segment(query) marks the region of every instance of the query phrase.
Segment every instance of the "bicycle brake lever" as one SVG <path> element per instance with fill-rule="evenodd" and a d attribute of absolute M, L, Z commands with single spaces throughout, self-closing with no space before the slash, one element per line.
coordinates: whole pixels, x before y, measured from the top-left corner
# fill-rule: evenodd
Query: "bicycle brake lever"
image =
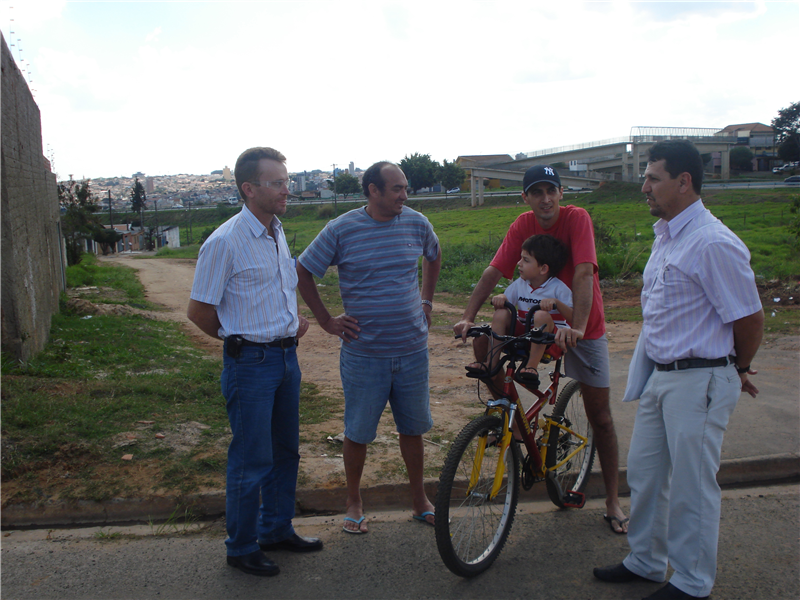
<path fill-rule="evenodd" d="M 492 332 L 490 324 L 481 324 L 470 328 L 467 334 L 467 337 L 477 337 L 481 335 L 491 335 Z M 454 339 L 462 339 L 462 334 L 454 334 Z"/>

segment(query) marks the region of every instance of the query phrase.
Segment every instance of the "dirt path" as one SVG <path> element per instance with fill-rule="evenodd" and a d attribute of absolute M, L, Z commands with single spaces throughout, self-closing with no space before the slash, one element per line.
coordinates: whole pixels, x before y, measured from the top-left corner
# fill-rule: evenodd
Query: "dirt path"
<path fill-rule="evenodd" d="M 483 407 L 476 401 L 476 381 L 465 378 L 463 366 L 471 361 L 471 348 L 454 340 L 449 326 L 434 327 L 429 338 L 431 405 L 434 427 L 426 437 L 426 473 L 436 477 L 447 449 L 447 445 L 468 420 L 480 413 Z M 221 353 L 222 343 L 205 335 L 187 319 L 186 312 L 196 261 L 191 259 L 136 259 L 134 255 L 103 256 L 102 261 L 116 262 L 136 269 L 147 292 L 147 299 L 168 309 L 159 316 L 184 323 L 186 332 L 192 337 L 197 345 L 211 353 Z M 342 432 L 341 413 L 336 418 L 320 424 L 303 427 L 301 433 L 301 485 L 339 486 L 345 484 L 340 443 L 327 441 Z M 343 399 L 339 374 L 339 341 L 326 333 L 312 319 L 312 326 L 301 341 L 298 354 L 304 381 L 314 383 L 326 396 Z M 404 480 L 405 473 L 392 420 L 388 413 L 381 421 L 376 442 L 369 446 L 370 455 L 364 474 L 365 484 Z M 611 323 L 608 334 L 613 351 L 632 352 L 640 326 L 635 323 Z M 437 299 L 435 312 L 449 314 L 453 323 L 460 319 L 461 309 L 448 306 Z M 485 320 L 492 318 L 487 311 Z"/>
<path fill-rule="evenodd" d="M 757 381 L 761 392 L 757 402 L 745 397 L 730 422 L 722 459 L 798 451 L 797 428 L 798 337 L 789 336 L 765 341 L 759 352 L 758 365 L 762 372 Z M 464 365 L 471 361 L 471 348 L 453 339 L 450 326 L 435 326 L 429 336 L 431 404 L 434 427 L 426 436 L 426 476 L 437 477 L 450 442 L 467 421 L 484 409 L 477 401 L 475 380 L 464 378 Z M 160 315 L 181 322 L 199 346 L 210 353 L 221 354 L 221 342 L 208 337 L 187 320 L 186 312 L 196 260 L 187 259 L 138 260 L 128 254 L 102 258 L 136 268 L 150 300 L 168 309 Z M 340 411 L 325 422 L 301 427 L 301 486 L 336 487 L 345 485 L 340 442 L 328 441 L 343 431 Z M 607 324 L 611 363 L 611 400 L 620 446 L 620 464 L 624 467 L 637 403 L 620 403 L 627 376 L 627 368 L 641 327 L 641 323 L 611 322 Z M 298 353 L 304 381 L 313 383 L 329 398 L 343 399 L 338 367 L 339 341 L 328 335 L 313 322 L 301 342 Z M 405 481 L 406 476 L 389 411 L 381 421 L 376 442 L 371 444 L 364 474 L 364 485 Z M 638 306 L 638 292 L 630 290 L 603 290 L 606 306 Z M 448 321 L 454 324 L 460 316 L 462 309 L 448 306 L 438 296 L 435 300 L 435 313 L 451 316 Z M 753 431 L 761 429 L 772 431 L 772 435 L 762 438 L 757 450 L 745 442 Z M 549 365 L 540 369 L 544 382 Z M 490 321 L 491 315 L 487 310 L 485 318 Z"/>

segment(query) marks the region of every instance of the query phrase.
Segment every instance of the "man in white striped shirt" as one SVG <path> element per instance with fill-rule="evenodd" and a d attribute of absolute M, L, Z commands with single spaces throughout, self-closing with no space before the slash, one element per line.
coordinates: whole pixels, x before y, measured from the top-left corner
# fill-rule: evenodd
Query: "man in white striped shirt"
<path fill-rule="evenodd" d="M 746 245 L 705 208 L 700 198 L 704 164 L 698 151 L 688 140 L 669 140 L 656 143 L 651 149 L 643 189 L 652 215 L 660 218 L 654 226 L 656 238 L 644 273 L 642 297 L 643 328 L 631 366 L 624 401 L 640 399 L 628 457 L 627 479 L 631 490 L 631 509 L 628 539 L 631 551 L 621 564 L 593 570 L 596 578 L 615 583 L 638 580 L 665 581 L 668 562 L 675 570 L 668 584 L 647 597 L 651 600 L 708 597 L 715 581 L 721 495 L 717 480 L 724 430 L 743 390 L 754 397 L 759 392 L 747 376 L 757 373 L 749 368 L 762 339 L 764 317 Z"/>
<path fill-rule="evenodd" d="M 236 160 L 235 179 L 244 204 L 242 211 L 217 228 L 200 249 L 187 317 L 208 335 L 224 340 L 222 387 L 233 436 L 228 453 L 226 490 L 227 564 L 246 573 L 262 576 L 276 575 L 280 568 L 261 551 L 283 550 L 305 552 L 322 549 L 322 541 L 297 535 L 292 525 L 299 460 L 299 395 L 301 375 L 296 354 L 297 340 L 307 331 L 308 321 L 298 314 L 296 297 L 297 275 L 278 215 L 286 213 L 289 179 L 284 156 L 274 149 L 261 147 L 248 149 Z"/>

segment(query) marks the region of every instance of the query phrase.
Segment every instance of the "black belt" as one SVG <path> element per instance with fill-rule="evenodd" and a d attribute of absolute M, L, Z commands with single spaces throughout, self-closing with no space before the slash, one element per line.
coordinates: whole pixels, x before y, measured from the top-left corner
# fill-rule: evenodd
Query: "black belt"
<path fill-rule="evenodd" d="M 242 338 L 241 345 L 244 346 L 269 347 L 286 349 L 297 345 L 297 337 L 287 337 L 278 339 L 265 343 L 253 342 Z"/>
<path fill-rule="evenodd" d="M 690 369 L 697 368 L 705 368 L 725 366 L 730 364 L 734 364 L 735 357 L 729 356 L 715 359 L 704 359 L 698 358 L 682 359 L 666 364 L 662 364 L 656 363 L 656 369 L 659 371 L 669 371 Z"/>

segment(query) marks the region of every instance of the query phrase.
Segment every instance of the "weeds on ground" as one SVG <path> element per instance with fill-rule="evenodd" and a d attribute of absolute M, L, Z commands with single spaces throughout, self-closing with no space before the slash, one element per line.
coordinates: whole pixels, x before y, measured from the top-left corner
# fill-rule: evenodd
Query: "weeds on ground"
<path fill-rule="evenodd" d="M 190 507 L 184 507 L 177 505 L 164 523 L 156 524 L 152 518 L 147 519 L 153 536 L 170 535 L 187 533 L 192 526 L 196 524 L 199 519 L 193 512 Z"/>
<path fill-rule="evenodd" d="M 73 295 L 95 302 L 100 302 L 112 304 L 126 304 L 137 308 L 150 309 L 156 308 L 145 299 L 145 290 L 138 278 L 134 269 L 123 266 L 111 266 L 101 265 L 95 255 L 84 252 L 78 264 L 67 267 L 66 272 L 67 287 L 73 289 Z M 88 287 L 97 288 L 83 291 L 79 289 Z M 61 312 L 65 312 L 65 305 L 62 301 Z"/>
<path fill-rule="evenodd" d="M 227 447 L 230 437 L 225 403 L 220 391 L 221 360 L 196 350 L 177 323 L 157 321 L 140 316 L 58 314 L 53 317 L 49 341 L 44 350 L 25 365 L 4 354 L 2 358 L 2 404 L 2 454 L 0 458 L 3 502 L 45 502 L 52 499 L 96 501 L 151 493 L 161 489 L 188 494 L 204 487 L 218 489 L 224 486 Z M 137 287 L 129 284 L 130 268 L 97 263 L 87 254 L 83 269 L 93 277 L 81 283 L 109 283 L 125 298 L 139 298 Z M 301 423 L 318 423 L 341 413 L 341 403 L 321 395 L 313 384 L 301 384 Z"/>

